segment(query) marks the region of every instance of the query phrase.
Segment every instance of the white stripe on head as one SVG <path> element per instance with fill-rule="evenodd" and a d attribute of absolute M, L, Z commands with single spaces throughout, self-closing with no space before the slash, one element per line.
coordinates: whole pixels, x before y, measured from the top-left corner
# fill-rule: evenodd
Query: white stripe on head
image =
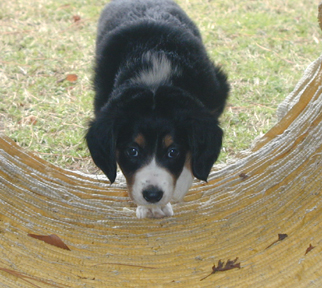
<path fill-rule="evenodd" d="M 172 67 L 171 61 L 167 58 L 165 54 L 154 54 L 149 51 L 142 56 L 142 61 L 147 61 L 151 66 L 144 69 L 138 72 L 137 76 L 131 80 L 135 83 L 139 83 L 144 84 L 155 89 L 159 86 L 163 84 L 167 84 L 170 80 L 173 73 L 177 73 L 177 69 Z"/>

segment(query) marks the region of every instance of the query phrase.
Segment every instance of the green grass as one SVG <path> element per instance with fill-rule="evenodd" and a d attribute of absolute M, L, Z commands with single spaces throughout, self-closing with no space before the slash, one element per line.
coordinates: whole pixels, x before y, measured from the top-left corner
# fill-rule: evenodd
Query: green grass
<path fill-rule="evenodd" d="M 93 93 L 91 85 L 93 55 L 97 21 L 101 10 L 106 2 L 89 0 L 76 1 L 48 0 L 17 0 L 0 2 L 0 129 L 24 148 L 61 167 L 91 172 L 96 170 L 92 163 L 83 139 L 87 123 L 92 116 L 92 103 Z M 249 147 L 254 138 L 268 131 L 277 121 L 275 114 L 278 104 L 291 92 L 307 65 L 317 58 L 321 51 L 321 34 L 316 17 L 318 2 L 312 0 L 300 1 L 272 0 L 268 1 L 242 0 L 179 0 L 178 2 L 194 20 L 201 30 L 205 44 L 212 59 L 228 73 L 232 88 L 226 111 L 221 119 L 225 134 L 223 151 L 219 161 L 224 162 L 233 157 L 240 151 Z M 62 81 L 69 74 L 75 74 L 79 77 L 76 82 Z M 72 17 L 76 15 L 80 16 L 80 21 L 76 22 Z M 37 121 L 33 124 L 29 121 L 31 116 Z"/>

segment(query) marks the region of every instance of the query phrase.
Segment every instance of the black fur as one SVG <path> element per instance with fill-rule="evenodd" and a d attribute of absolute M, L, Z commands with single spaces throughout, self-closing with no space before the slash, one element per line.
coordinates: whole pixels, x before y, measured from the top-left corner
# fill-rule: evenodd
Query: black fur
<path fill-rule="evenodd" d="M 94 78 L 95 98 L 94 102 L 95 118 L 90 124 L 86 137 L 87 143 L 93 159 L 97 166 L 104 172 L 111 182 L 115 182 L 117 161 L 124 171 L 130 164 L 125 164 L 122 156 L 124 143 L 132 141 L 136 134 L 145 130 L 145 137 L 157 140 L 161 133 L 170 133 L 183 151 L 191 153 L 192 172 L 196 178 L 206 181 L 212 166 L 220 152 L 223 132 L 218 125 L 218 118 L 223 111 L 229 90 L 226 76 L 209 58 L 203 45 L 198 29 L 178 5 L 169 0 L 114 0 L 103 9 L 99 23 L 96 47 L 95 74 Z M 142 57 L 148 53 L 157 57 L 165 57 L 171 64 L 173 70 L 170 78 L 154 87 L 135 81 L 136 77 L 140 71 L 152 69 L 150 59 Z M 181 171 L 184 162 L 181 158 L 179 167 L 178 171 Z"/>

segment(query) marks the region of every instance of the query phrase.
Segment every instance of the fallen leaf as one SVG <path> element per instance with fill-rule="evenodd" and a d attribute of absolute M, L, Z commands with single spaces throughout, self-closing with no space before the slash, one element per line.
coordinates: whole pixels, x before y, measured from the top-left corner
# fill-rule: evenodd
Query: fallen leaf
<path fill-rule="evenodd" d="M 274 245 L 276 243 L 280 241 L 282 241 L 287 237 L 289 236 L 286 234 L 278 234 L 278 240 L 275 241 L 267 247 L 265 248 L 267 249 Z"/>
<path fill-rule="evenodd" d="M 70 82 L 74 82 L 77 81 L 78 77 L 76 74 L 69 74 L 66 76 L 66 80 Z"/>
<path fill-rule="evenodd" d="M 32 115 L 22 118 L 19 122 L 18 120 L 18 124 L 31 125 L 35 125 L 37 122 L 37 117 L 33 115 Z"/>
<path fill-rule="evenodd" d="M 249 177 L 246 173 L 242 173 L 239 175 L 240 179 L 241 177 L 243 181 L 244 180 Z"/>
<path fill-rule="evenodd" d="M 208 275 L 200 280 L 201 281 L 207 278 L 211 275 L 217 272 L 226 271 L 236 268 L 240 269 L 240 263 L 235 263 L 238 261 L 238 257 L 234 260 L 227 260 L 226 264 L 220 260 L 218 262 L 218 266 L 214 265 L 212 268 L 213 271 Z"/>
<path fill-rule="evenodd" d="M 306 255 L 312 250 L 316 247 L 314 245 L 313 247 L 310 243 L 310 245 L 306 250 L 305 255 Z"/>
<path fill-rule="evenodd" d="M 95 276 L 94 278 L 83 277 L 81 276 L 76 276 L 80 279 L 85 280 L 95 280 Z"/>
<path fill-rule="evenodd" d="M 79 77 L 75 74 L 68 74 L 66 77 L 59 80 L 56 82 L 59 83 L 64 82 L 66 80 L 70 82 L 76 82 L 78 78 Z"/>
<path fill-rule="evenodd" d="M 32 286 L 39 288 L 41 288 L 41 287 L 35 284 L 30 281 L 27 280 L 27 279 L 35 281 L 40 283 L 49 285 L 50 286 L 58 288 L 62 286 L 53 285 L 52 283 L 51 283 L 47 281 L 42 280 L 37 278 L 28 276 L 16 271 L 9 269 L 0 267 L 0 271 L 2 271 L 14 276 L 28 283 Z M 68 286 L 63 285 L 66 287 Z"/>
<path fill-rule="evenodd" d="M 53 234 L 46 236 L 48 235 L 42 235 L 28 234 L 28 236 L 45 242 L 46 243 L 57 247 L 63 249 L 71 251 L 70 250 L 69 248 L 57 235 Z"/>
<path fill-rule="evenodd" d="M 282 241 L 283 240 L 287 237 L 289 236 L 286 234 L 278 234 L 278 241 Z"/>
<path fill-rule="evenodd" d="M 74 15 L 73 17 L 73 21 L 76 22 L 80 21 L 81 19 L 82 18 L 78 15 Z"/>
<path fill-rule="evenodd" d="M 33 286 L 36 287 L 41 288 L 38 285 L 34 284 L 31 282 L 25 279 L 29 279 L 34 280 L 34 278 L 26 276 L 20 273 L 10 269 L 4 268 L 0 268 L 0 271 L 2 271 L 12 275 L 18 278 L 19 279 L 21 279 Z"/>

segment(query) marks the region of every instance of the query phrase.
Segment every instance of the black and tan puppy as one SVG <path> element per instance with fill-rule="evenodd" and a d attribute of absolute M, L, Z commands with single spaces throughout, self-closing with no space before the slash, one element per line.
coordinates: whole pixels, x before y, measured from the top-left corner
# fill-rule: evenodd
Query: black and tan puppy
<path fill-rule="evenodd" d="M 203 45 L 199 31 L 183 10 L 172 0 L 113 0 L 104 9 L 100 17 L 96 47 L 96 59 L 94 85 L 96 94 L 94 103 L 95 119 L 91 122 L 86 138 L 90 152 L 95 163 L 113 183 L 116 177 L 117 163 L 125 176 L 130 196 L 137 205 L 137 218 L 153 217 L 157 218 L 174 215 L 170 201 L 180 201 L 189 189 L 194 177 L 206 181 L 212 167 L 220 152 L 223 133 L 218 124 L 218 119 L 224 108 L 229 89 L 226 76 L 209 58 Z"/>

